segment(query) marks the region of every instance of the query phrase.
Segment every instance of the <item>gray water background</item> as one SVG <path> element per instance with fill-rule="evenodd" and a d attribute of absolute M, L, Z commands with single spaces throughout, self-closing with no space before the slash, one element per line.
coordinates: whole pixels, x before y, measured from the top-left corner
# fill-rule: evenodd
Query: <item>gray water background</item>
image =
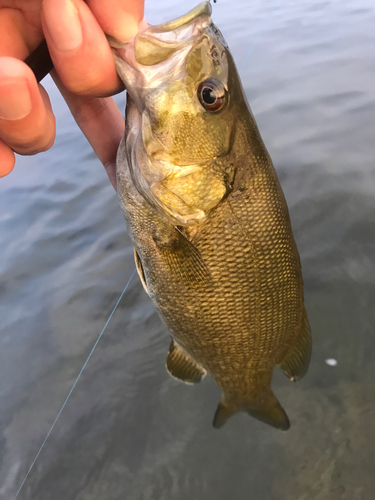
<path fill-rule="evenodd" d="M 303 381 L 294 385 L 275 369 L 274 390 L 291 418 L 292 428 L 287 432 L 277 431 L 243 414 L 236 415 L 219 432 L 210 426 L 221 393 L 211 379 L 191 388 L 168 377 L 164 365 L 169 342 L 168 333 L 135 276 L 21 491 L 19 500 L 238 500 L 374 500 L 375 494 L 375 4 L 373 0 L 249 0 L 219 1 L 214 7 L 213 19 L 221 29 L 241 70 L 244 87 L 263 137 L 273 159 L 287 199 L 304 272 L 306 304 L 313 333 L 314 349 L 310 370 Z M 44 80 L 57 118 L 57 140 L 51 151 L 29 158 L 18 157 L 15 171 L 0 183 L 0 499 L 10 499 L 14 496 L 91 349 L 134 268 L 133 253 L 115 193 L 93 152 L 76 126 L 51 80 Z M 150 0 L 145 8 L 148 21 L 155 24 L 185 13 L 195 2 Z M 337 359 L 337 366 L 328 366 L 326 359 Z M 124 96 L 115 97 L 123 109 Z"/>

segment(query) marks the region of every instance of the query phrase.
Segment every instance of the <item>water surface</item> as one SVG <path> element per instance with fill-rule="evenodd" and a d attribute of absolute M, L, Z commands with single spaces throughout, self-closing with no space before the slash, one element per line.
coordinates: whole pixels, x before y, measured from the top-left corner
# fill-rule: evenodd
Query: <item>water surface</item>
<path fill-rule="evenodd" d="M 314 350 L 310 370 L 303 381 L 293 385 L 276 369 L 274 390 L 291 418 L 292 428 L 284 434 L 242 414 L 236 415 L 219 432 L 210 426 L 221 393 L 211 379 L 191 388 L 168 377 L 164 365 L 170 338 L 137 278 L 133 280 L 22 489 L 18 499 L 59 500 L 226 500 L 230 498 L 260 500 L 373 500 L 375 488 L 375 132 L 375 8 L 373 0 L 255 0 L 219 1 L 212 16 L 222 31 L 241 70 L 244 87 L 265 142 L 274 161 L 290 208 L 295 237 L 300 251 L 305 281 L 306 304 L 313 332 Z M 58 133 L 55 146 L 47 153 L 27 158 L 18 157 L 14 173 L 0 181 L 0 409 L 0 499 L 10 499 L 14 496 L 91 349 L 134 268 L 133 253 L 115 194 L 93 152 L 76 126 L 51 80 L 44 80 L 57 117 Z M 155 24 L 185 13 L 195 2 L 150 2 L 146 10 L 148 21 Z M 326 359 L 336 359 L 337 366 L 328 366 Z M 117 96 L 117 101 L 123 109 L 124 96 Z"/>

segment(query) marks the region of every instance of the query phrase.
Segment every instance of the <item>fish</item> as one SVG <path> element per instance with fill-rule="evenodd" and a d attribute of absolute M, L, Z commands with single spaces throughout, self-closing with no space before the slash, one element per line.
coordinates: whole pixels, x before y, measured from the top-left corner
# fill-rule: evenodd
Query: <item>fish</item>
<path fill-rule="evenodd" d="M 148 25 L 129 42 L 123 43 L 110 39 L 117 71 L 127 90 L 126 131 L 117 154 L 117 183 L 119 197 L 127 227 L 134 249 L 136 267 L 143 286 L 170 332 L 171 342 L 165 366 L 172 377 L 191 384 L 199 382 L 209 373 L 223 392 L 212 422 L 218 429 L 235 413 L 243 411 L 274 428 L 288 430 L 290 423 L 289 418 L 271 389 L 274 368 L 277 364 L 290 380 L 297 381 L 306 374 L 311 357 L 311 335 L 305 307 L 301 266 L 286 202 L 272 162 L 247 101 L 235 63 L 223 36 L 212 20 L 211 2 L 203 2 L 181 18 L 155 26 Z"/>

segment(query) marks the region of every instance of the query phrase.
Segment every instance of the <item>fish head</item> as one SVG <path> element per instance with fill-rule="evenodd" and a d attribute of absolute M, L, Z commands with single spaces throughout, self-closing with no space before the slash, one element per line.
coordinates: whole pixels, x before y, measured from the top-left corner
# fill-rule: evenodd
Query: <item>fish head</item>
<path fill-rule="evenodd" d="M 206 217 L 207 213 L 225 195 L 226 189 L 221 182 L 208 187 L 199 199 L 181 195 L 181 181 L 177 187 L 177 179 L 191 174 L 209 165 L 218 158 L 222 158 L 230 152 L 236 116 L 235 110 L 236 94 L 241 91 L 236 81 L 237 73 L 227 45 L 222 35 L 211 19 L 211 6 L 208 1 L 199 5 L 189 13 L 175 20 L 156 26 L 147 26 L 138 33 L 134 39 L 124 44 L 110 39 L 119 76 L 123 81 L 139 115 L 139 125 L 145 159 L 140 152 L 137 160 L 147 184 L 142 193 L 146 197 L 153 187 L 158 199 L 164 206 L 173 203 L 171 192 L 184 201 L 180 207 L 174 207 L 174 214 L 184 212 L 178 222 L 183 224 Z M 196 173 L 190 187 L 185 181 L 184 190 L 194 189 L 193 183 L 204 184 L 203 176 Z M 165 201 L 165 184 L 161 186 L 162 181 L 167 181 L 169 201 Z"/>

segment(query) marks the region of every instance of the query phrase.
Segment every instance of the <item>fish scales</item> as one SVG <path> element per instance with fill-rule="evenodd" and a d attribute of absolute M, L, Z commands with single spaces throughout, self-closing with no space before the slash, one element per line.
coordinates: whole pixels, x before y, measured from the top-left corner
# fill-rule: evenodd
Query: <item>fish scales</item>
<path fill-rule="evenodd" d="M 274 168 L 247 103 L 234 63 L 217 28 L 212 25 L 208 4 L 203 4 L 173 24 L 177 39 L 182 28 L 190 27 L 196 37 L 186 50 L 186 34 L 180 46 L 188 68 L 199 67 L 199 78 L 181 98 L 175 96 L 174 107 L 185 110 L 189 99 L 198 101 L 196 94 L 202 79 L 207 99 L 202 109 L 194 102 L 194 113 L 181 112 L 163 141 L 163 130 L 173 118 L 173 114 L 160 113 L 162 120 L 157 120 L 157 102 L 164 102 L 169 88 L 168 75 L 162 79 L 160 95 L 153 76 L 153 105 L 146 107 L 150 99 L 142 98 L 137 72 L 142 73 L 142 65 L 133 62 L 129 69 L 129 47 L 115 59 L 120 75 L 124 80 L 129 93 L 126 112 L 127 130 L 119 150 L 117 164 L 118 189 L 128 229 L 134 245 L 138 270 L 149 294 L 170 331 L 173 340 L 167 362 L 168 369 L 172 375 L 189 382 L 199 381 L 207 371 L 220 387 L 223 395 L 214 418 L 214 425 L 219 428 L 234 412 L 243 411 L 277 428 L 289 428 L 288 417 L 271 390 L 273 370 L 278 363 L 290 379 L 298 380 L 307 370 L 311 348 L 310 331 L 304 306 L 302 272 L 297 248 L 293 237 L 287 206 Z M 222 118 L 216 130 L 210 106 L 223 97 L 217 89 L 222 84 L 206 77 L 212 75 L 212 64 L 227 87 L 225 108 L 228 118 Z M 186 135 L 186 125 L 180 125 L 187 113 L 189 128 L 194 118 L 206 134 L 209 147 L 189 144 L 189 140 L 197 141 L 197 135 Z M 148 48 L 155 33 L 169 32 L 170 24 L 152 28 L 147 39 Z M 189 87 L 192 74 L 181 79 L 181 67 L 177 78 L 180 93 L 181 84 Z M 155 48 L 156 72 L 163 61 Z M 226 134 L 221 145 L 217 142 L 218 130 Z M 213 47 L 218 51 L 223 50 L 219 65 Z M 167 166 L 168 172 L 164 177 L 159 173 Z M 222 147 L 226 151 L 218 156 L 215 152 Z M 203 58 L 202 68 L 194 57 Z M 210 47 L 210 55 L 200 47 Z M 204 130 L 204 122 L 211 121 Z M 227 63 L 227 73 L 222 69 Z"/>

